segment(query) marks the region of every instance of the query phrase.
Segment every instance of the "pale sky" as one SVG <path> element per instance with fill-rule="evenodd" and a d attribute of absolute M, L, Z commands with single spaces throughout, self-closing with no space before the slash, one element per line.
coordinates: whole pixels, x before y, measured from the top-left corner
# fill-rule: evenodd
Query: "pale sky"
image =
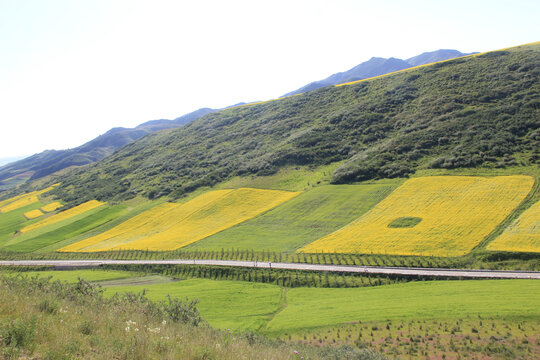
<path fill-rule="evenodd" d="M 374 1 L 317 0 L 228 1 L 94 0 L 0 0 L 0 158 L 33 154 L 48 149 L 63 149 L 78 146 L 113 127 L 132 127 L 148 120 L 164 118 L 172 119 L 202 107 L 220 108 L 237 103 L 271 99 L 337 72 L 344 71 L 374 56 L 406 58 L 437 49 L 456 49 L 463 52 L 488 51 L 540 40 L 540 0 L 479 1 L 470 0 L 460 1 Z"/>

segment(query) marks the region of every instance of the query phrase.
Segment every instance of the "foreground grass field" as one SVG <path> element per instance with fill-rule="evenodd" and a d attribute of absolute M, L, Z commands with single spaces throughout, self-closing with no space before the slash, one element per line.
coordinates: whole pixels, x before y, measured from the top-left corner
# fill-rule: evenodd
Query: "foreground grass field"
<path fill-rule="evenodd" d="M 146 291 L 146 296 L 155 301 L 165 300 L 169 294 L 174 298 L 200 299 L 198 308 L 205 319 L 214 327 L 231 330 L 236 334 L 246 331 L 254 331 L 282 339 L 316 346 L 348 344 L 361 349 L 374 349 L 396 359 L 415 359 L 419 357 L 432 359 L 476 358 L 496 359 L 537 358 L 540 354 L 538 326 L 540 319 L 540 282 L 533 280 L 424 281 L 360 288 L 327 289 L 321 288 L 283 288 L 275 285 L 234 281 L 220 281 L 201 279 L 174 281 L 162 276 L 142 276 L 136 273 L 107 270 L 78 270 L 74 271 L 60 271 L 26 272 L 31 276 L 38 274 L 72 282 L 80 277 L 103 283 L 107 297 L 120 293 Z"/>
<path fill-rule="evenodd" d="M 106 270 L 108 271 L 87 269 L 85 270 L 75 270 L 57 271 L 53 270 L 17 272 L 13 271 L 0 271 L 0 274 L 11 276 L 21 275 L 30 277 L 34 277 L 36 276 L 44 278 L 51 277 L 51 280 L 56 281 L 54 280 L 64 281 L 70 283 L 76 283 L 79 278 L 94 282 L 99 281 L 114 280 L 130 278 L 136 275 L 136 273 L 124 271 Z"/>
<path fill-rule="evenodd" d="M 196 299 L 200 301 L 198 308 L 204 318 L 214 327 L 222 329 L 231 329 L 235 331 L 257 330 L 264 326 L 280 307 L 282 296 L 282 290 L 275 285 L 237 281 L 219 281 L 203 279 L 190 279 L 164 284 L 136 286 L 111 286 L 106 288 L 106 294 L 112 295 L 117 292 L 138 292 L 145 290 L 149 299 L 156 300 L 164 300 L 168 294 L 174 297 Z"/>
<path fill-rule="evenodd" d="M 362 215 L 385 197 L 396 187 L 400 184 L 401 180 L 389 180 L 375 184 L 357 185 L 328 185 L 314 188 L 255 218 L 192 244 L 187 249 L 213 250 L 230 249 L 250 250 L 254 249 L 283 252 L 288 251 L 293 252 L 302 246 L 311 242 L 336 230 Z"/>
<path fill-rule="evenodd" d="M 183 204 L 166 203 L 148 211 L 107 232 L 61 249 L 59 251 L 101 251 L 127 249 L 154 250 L 172 250 L 182 247 L 240 223 L 271 209 L 299 194 L 294 192 L 241 188 L 233 190 L 216 190 L 201 195 Z"/>
<path fill-rule="evenodd" d="M 491 232 L 526 198 L 533 186 L 534 180 L 531 176 L 516 175 L 486 178 L 467 176 L 436 176 L 410 179 L 367 213 L 347 226 L 300 249 L 300 251 L 309 253 L 322 252 L 394 254 L 403 255 L 458 256 L 467 254 Z M 421 220 L 411 227 L 389 227 L 393 222 L 403 217 L 412 217 Z"/>
<path fill-rule="evenodd" d="M 540 320 L 540 309 L 539 305 L 540 291 L 540 282 L 533 280 L 473 280 L 469 281 L 440 281 L 414 282 L 366 288 L 344 289 L 298 288 L 290 289 L 287 294 L 287 307 L 269 322 L 266 330 L 271 333 L 278 333 L 320 327 L 324 327 L 356 321 L 410 320 L 462 318 L 469 316 L 496 317 L 510 317 L 534 319 Z"/>
<path fill-rule="evenodd" d="M 333 359 L 345 353 L 352 359 L 360 357 L 367 360 L 380 360 L 379 356 L 369 351 L 300 346 L 269 340 L 258 336 L 237 335 L 227 331 L 217 331 L 201 323 L 197 311 L 184 302 L 153 304 L 142 298 L 120 297 L 112 299 L 105 299 L 87 283 L 80 282 L 72 286 L 40 281 L 0 277 L 0 359 L 134 359 L 138 360 L 155 359 L 231 359 L 264 359 L 287 360 L 300 359 L 300 354 L 306 359 Z"/>

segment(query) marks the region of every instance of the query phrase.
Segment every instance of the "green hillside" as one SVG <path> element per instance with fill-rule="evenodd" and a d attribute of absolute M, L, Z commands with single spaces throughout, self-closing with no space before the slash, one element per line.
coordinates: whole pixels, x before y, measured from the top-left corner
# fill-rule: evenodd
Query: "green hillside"
<path fill-rule="evenodd" d="M 376 178 L 404 177 L 423 169 L 488 168 L 535 166 L 539 165 L 540 91 L 540 43 L 446 61 L 345 86 L 324 88 L 308 93 L 277 100 L 225 109 L 205 116 L 179 129 L 154 133 L 126 146 L 100 162 L 68 173 L 59 179 L 63 184 L 54 192 L 69 205 L 93 199 L 104 200 L 120 200 L 142 195 L 152 198 L 168 195 L 173 198 L 178 198 L 201 187 L 214 185 L 233 178 L 267 175 L 289 167 L 315 168 L 334 163 L 337 167 L 330 178 L 333 183 L 347 183 Z"/>

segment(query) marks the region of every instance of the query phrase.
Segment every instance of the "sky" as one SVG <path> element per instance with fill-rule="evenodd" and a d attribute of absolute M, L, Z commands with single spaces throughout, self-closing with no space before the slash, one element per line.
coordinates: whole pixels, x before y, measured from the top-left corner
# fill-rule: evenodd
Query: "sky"
<path fill-rule="evenodd" d="M 462 52 L 481 52 L 540 41 L 540 1 L 534 0 L 375 1 L 317 0 L 228 1 L 102 0 L 83 1 L 63 0 L 0 0 L 0 158 L 30 155 L 48 149 L 64 149 L 78 146 L 114 127 L 132 127 L 152 119 L 173 119 L 202 107 L 221 108 L 238 103 L 273 99 L 311 82 L 348 69 L 374 56 L 406 58 L 437 49 L 456 49 Z"/>

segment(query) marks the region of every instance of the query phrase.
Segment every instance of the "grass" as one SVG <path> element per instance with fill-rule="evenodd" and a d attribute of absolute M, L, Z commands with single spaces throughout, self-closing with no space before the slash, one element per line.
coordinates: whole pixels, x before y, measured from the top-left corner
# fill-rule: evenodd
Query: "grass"
<path fill-rule="evenodd" d="M 330 183 L 332 173 L 342 162 L 337 162 L 329 165 L 321 166 L 314 168 L 302 166 L 289 167 L 285 167 L 281 169 L 276 173 L 272 175 L 260 176 L 236 176 L 231 179 L 218 184 L 215 188 L 221 189 L 246 187 L 264 189 L 271 189 L 291 191 L 306 191 L 313 187 L 320 185 L 325 185 Z"/>
<path fill-rule="evenodd" d="M 77 220 L 55 229 L 7 246 L 2 248 L 3 251 L 24 252 L 33 252 L 53 245 L 64 240 L 69 239 L 89 231 L 106 223 L 118 216 L 126 207 L 122 205 L 108 207 L 98 208 L 97 212 L 91 213 L 84 213 L 88 215 Z"/>
<path fill-rule="evenodd" d="M 404 255 L 459 256 L 467 254 L 487 236 L 518 207 L 530 192 L 534 184 L 534 177 L 521 175 L 492 177 L 454 176 L 435 176 L 410 179 L 363 216 L 343 228 L 298 250 L 307 253 L 321 252 L 360 253 L 370 253 Z M 400 217 L 417 217 L 423 219 L 419 224 L 411 228 L 392 228 L 387 226 Z"/>
<path fill-rule="evenodd" d="M 61 271 L 55 270 L 33 271 L 24 271 L 20 272 L 14 271 L 2 271 L 0 274 L 4 274 L 10 276 L 18 275 L 19 274 L 30 277 L 38 276 L 44 278 L 51 277 L 53 281 L 57 280 L 70 283 L 76 283 L 80 277 L 81 278 L 92 282 L 123 279 L 132 277 L 135 273 L 131 272 L 114 270 L 99 270 L 86 269 L 82 270 L 69 270 Z"/>
<path fill-rule="evenodd" d="M 104 287 L 106 296 L 111 298 L 114 293 L 139 292 L 146 290 L 146 296 L 153 301 L 166 300 L 168 293 L 174 298 L 199 299 L 198 309 L 206 320 L 214 327 L 234 330 L 225 332 L 232 339 L 243 331 L 249 330 L 290 341 L 299 349 L 306 345 L 318 348 L 327 345 L 337 346 L 346 344 L 362 349 L 375 349 L 393 359 L 442 358 L 492 358 L 496 359 L 537 358 L 538 352 L 540 311 L 537 300 L 540 296 L 540 282 L 533 280 L 424 281 L 364 288 L 345 289 L 298 288 L 284 289 L 275 285 L 199 279 L 175 281 L 163 276 L 131 276 L 133 272 L 91 270 L 57 271 L 26 272 L 31 276 L 38 274 L 75 283 L 78 277 L 100 282 Z M 165 332 L 167 327 L 151 324 L 137 316 L 145 314 L 139 310 L 137 315 L 126 316 L 121 310 L 113 307 L 116 316 L 109 317 L 109 306 L 102 309 L 94 324 L 108 328 L 104 334 L 117 336 L 111 329 L 118 325 L 124 326 L 127 319 L 134 321 L 120 336 L 125 339 L 131 337 L 135 326 L 141 330 L 158 327 Z M 84 327 L 84 312 L 72 305 L 60 304 L 61 309 L 69 309 L 68 313 L 60 313 L 61 323 L 51 328 L 70 326 L 74 320 L 68 318 L 72 312 L 77 316 L 76 329 Z M 14 292 L 10 291 L 0 292 L 0 305 L 10 309 L 2 314 L 13 314 L 17 306 L 5 299 Z M 93 351 L 110 351 L 116 347 L 109 345 L 95 347 Z M 23 303 L 41 303 L 29 298 L 25 292 L 26 299 Z M 79 340 L 80 330 L 75 330 L 74 337 Z M 40 287 L 30 286 L 29 293 Z M 39 300 L 48 302 L 49 296 Z M 26 315 L 19 315 L 21 319 L 27 319 Z M 149 341 L 140 337 L 137 341 Z M 305 346 L 300 353 L 306 354 Z M 335 358 L 327 355 L 322 358 Z M 60 301 L 56 296 L 53 301 Z"/>
<path fill-rule="evenodd" d="M 537 303 L 540 296 L 540 282 L 533 280 L 471 280 L 469 281 L 442 281 L 414 282 L 366 288 L 344 289 L 300 288 L 290 289 L 287 294 L 287 307 L 270 321 L 266 329 L 270 333 L 279 334 L 358 321 L 368 321 L 442 319 L 460 319 L 469 316 L 496 317 L 504 317 L 522 319 L 540 319 L 540 308 Z"/>
<path fill-rule="evenodd" d="M 116 292 L 139 292 L 145 289 L 147 297 L 152 300 L 164 300 L 168 294 L 181 299 L 186 297 L 199 300 L 198 308 L 204 318 L 214 327 L 221 329 L 230 329 L 234 331 L 256 330 L 263 326 L 280 306 L 281 296 L 281 289 L 275 285 L 237 281 L 219 281 L 203 279 L 192 279 L 175 282 L 155 285 L 127 286 L 106 287 L 106 294 L 112 295 Z"/>
<path fill-rule="evenodd" d="M 422 218 L 414 217 L 400 217 L 391 222 L 388 226 L 390 228 L 411 228 L 415 226 L 422 221 Z"/>
<path fill-rule="evenodd" d="M 388 180 L 386 181 L 363 185 L 325 185 L 314 188 L 255 218 L 192 244 L 185 249 L 209 250 L 234 249 L 281 251 L 295 251 L 302 246 L 309 243 L 338 229 L 362 215 L 391 192 L 403 180 Z"/>
<path fill-rule="evenodd" d="M 194 319 L 196 311 L 178 309 L 170 304 L 153 305 L 140 298 L 130 297 L 111 299 L 104 298 L 83 283 L 78 283 L 73 286 L 13 278 L 0 278 L 0 358 L 5 359 L 145 359 L 182 359 L 191 360 L 214 359 L 262 359 L 287 360 L 298 359 L 293 350 L 299 350 L 306 359 L 320 359 L 337 358 L 338 350 L 308 347 L 283 343 L 252 335 L 238 335 L 225 331 L 218 331 L 199 323 L 198 325 L 190 320 Z M 381 359 L 375 353 L 368 356 L 364 353 L 363 359 Z M 361 352 L 348 350 L 349 355 L 359 356 Z M 186 320 L 172 315 L 189 314 Z"/>

